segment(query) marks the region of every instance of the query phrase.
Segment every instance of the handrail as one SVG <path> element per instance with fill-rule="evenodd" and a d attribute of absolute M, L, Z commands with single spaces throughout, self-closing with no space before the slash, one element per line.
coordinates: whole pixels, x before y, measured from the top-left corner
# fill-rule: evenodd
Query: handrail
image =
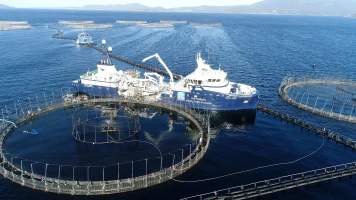
<path fill-rule="evenodd" d="M 198 144 L 190 153 L 190 154 L 178 162 L 173 162 L 173 165 L 145 175 L 123 179 L 111 180 L 93 181 L 86 181 L 66 180 L 58 178 L 48 177 L 46 172 L 42 175 L 22 170 L 22 167 L 17 166 L 13 163 L 13 159 L 21 159 L 17 156 L 8 158 L 5 152 L 0 151 L 1 158 L 0 173 L 6 178 L 21 185 L 35 189 L 50 192 L 77 195 L 97 195 L 118 193 L 136 190 L 152 186 L 172 179 L 182 174 L 198 163 L 204 156 L 208 148 L 210 139 L 209 128 L 206 128 L 206 120 L 199 114 L 194 111 L 187 108 L 182 104 L 172 105 L 165 104 L 164 102 L 152 101 L 146 101 L 142 99 L 106 98 L 80 99 L 77 101 L 64 101 L 61 96 L 55 96 L 53 91 L 53 96 L 44 94 L 43 96 L 44 100 L 41 104 L 37 105 L 32 100 L 37 99 L 40 104 L 39 98 L 28 98 L 28 109 L 19 104 L 15 104 L 15 109 L 14 118 L 17 124 L 21 124 L 45 113 L 65 107 L 70 107 L 82 105 L 108 103 L 121 103 L 146 105 L 166 109 L 177 112 L 190 121 L 197 127 L 202 139 L 200 140 Z M 11 133 L 12 128 L 8 127 L 1 130 L 0 141 L 0 148 L 1 150 L 7 134 Z M 46 170 L 50 164 L 45 164 Z M 6 114 L 11 113 L 6 109 Z"/>
<path fill-rule="evenodd" d="M 296 86 L 312 84 L 335 84 L 333 85 L 345 84 L 356 87 L 356 82 L 350 80 L 320 79 L 311 79 L 285 78 L 281 83 L 279 90 L 279 96 L 288 103 L 306 111 L 325 117 L 331 118 L 352 123 L 356 123 L 356 106 L 352 104 L 349 104 L 345 102 L 343 103 L 341 108 L 337 111 L 333 110 L 334 106 L 332 103 L 331 110 L 325 110 L 328 101 L 332 100 L 324 100 L 320 97 L 316 97 L 312 104 L 313 105 L 308 105 L 310 101 L 310 94 L 305 95 L 305 92 L 300 98 L 299 102 L 297 98 L 299 94 L 295 95 L 295 97 L 289 96 L 288 91 L 291 88 Z M 317 104 L 321 102 L 322 99 L 324 104 L 320 109 Z M 350 108 L 348 113 L 345 113 L 346 107 Z M 303 96 L 306 100 L 303 103 Z"/>
<path fill-rule="evenodd" d="M 233 197 L 239 193 L 243 196 L 249 196 L 245 193 L 249 193 L 258 192 L 258 190 L 263 188 L 267 190 L 277 185 L 293 185 L 293 183 L 298 181 L 301 182 L 299 185 L 294 185 L 296 187 L 304 185 L 308 183 L 311 178 L 317 179 L 313 181 L 317 182 L 318 177 L 322 178 L 323 175 L 329 174 L 337 176 L 341 173 L 351 173 L 342 175 L 352 175 L 356 174 L 356 162 L 352 162 L 350 163 L 343 164 L 317 169 L 311 170 L 303 172 L 293 174 L 265 180 L 255 182 L 243 185 L 236 186 L 201 194 L 188 197 L 181 199 L 183 200 L 200 199 L 204 199 L 207 197 L 220 197 L 224 194 L 224 197 Z M 253 196 L 253 197 L 260 196 L 264 195 L 264 193 L 260 193 Z M 286 188 L 282 190 L 289 189 Z"/>

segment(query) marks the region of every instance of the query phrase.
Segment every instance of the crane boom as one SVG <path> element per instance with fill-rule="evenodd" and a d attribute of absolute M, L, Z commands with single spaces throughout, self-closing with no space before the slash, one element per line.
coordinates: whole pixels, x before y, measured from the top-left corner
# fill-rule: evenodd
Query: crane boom
<path fill-rule="evenodd" d="M 142 60 L 143 63 L 146 62 L 151 59 L 156 58 L 165 69 L 167 72 L 170 78 L 170 83 L 172 86 L 173 82 L 173 75 L 169 68 L 168 67 L 165 63 L 161 58 L 158 53 L 155 54 L 147 57 Z"/>

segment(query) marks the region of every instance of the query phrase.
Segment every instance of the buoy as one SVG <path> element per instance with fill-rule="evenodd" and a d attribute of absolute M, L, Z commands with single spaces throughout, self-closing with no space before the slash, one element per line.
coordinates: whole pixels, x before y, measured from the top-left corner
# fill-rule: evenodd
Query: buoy
<path fill-rule="evenodd" d="M 29 131 L 23 131 L 23 133 L 27 133 L 33 135 L 39 135 L 39 133 L 36 129 L 32 129 L 29 133 Z"/>
<path fill-rule="evenodd" d="M 39 133 L 36 129 L 32 129 L 31 132 L 32 135 L 38 135 Z"/>

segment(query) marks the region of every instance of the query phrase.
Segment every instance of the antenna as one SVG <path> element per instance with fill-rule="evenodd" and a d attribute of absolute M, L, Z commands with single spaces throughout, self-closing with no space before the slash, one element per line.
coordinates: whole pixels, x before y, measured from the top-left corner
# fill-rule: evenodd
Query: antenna
<path fill-rule="evenodd" d="M 102 46 L 102 53 L 101 64 L 113 65 L 112 64 L 112 63 L 110 55 L 112 53 L 113 49 L 111 46 L 107 47 L 107 42 L 104 38 L 101 42 Z"/>
<path fill-rule="evenodd" d="M 208 55 L 208 59 L 207 59 L 209 63 L 210 61 L 210 48 L 208 48 L 207 51 Z"/>

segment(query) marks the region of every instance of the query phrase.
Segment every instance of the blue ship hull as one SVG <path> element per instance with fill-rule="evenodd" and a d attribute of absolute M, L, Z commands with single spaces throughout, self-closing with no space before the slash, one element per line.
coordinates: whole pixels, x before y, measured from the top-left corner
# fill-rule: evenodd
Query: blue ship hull
<path fill-rule="evenodd" d="M 192 109 L 205 110 L 230 113 L 236 111 L 256 110 L 258 102 L 258 95 L 248 96 L 239 96 L 233 97 L 219 93 L 203 90 L 194 87 L 190 93 L 174 91 L 172 96 L 166 94 L 162 94 L 161 99 L 165 103 L 173 105 L 176 104 L 180 104 Z M 115 98 L 119 97 L 118 94 L 117 88 L 113 88 L 93 86 L 89 87 L 80 83 L 75 83 L 74 88 L 76 92 L 86 94 L 93 97 L 106 97 Z"/>
<path fill-rule="evenodd" d="M 219 112 L 226 111 L 251 110 L 256 110 L 259 98 L 257 94 L 250 96 L 236 96 L 234 97 L 215 92 L 205 90 L 200 87 L 193 87 L 192 91 L 188 93 L 184 92 L 174 91 L 172 97 L 167 95 L 162 95 L 162 100 L 168 103 L 173 104 L 183 104 L 190 108 L 202 110 L 219 111 Z"/>
<path fill-rule="evenodd" d="M 117 88 L 113 88 L 96 86 L 89 86 L 79 83 L 73 83 L 73 87 L 75 92 L 85 94 L 92 97 L 102 97 L 115 98 L 119 97 Z"/>

